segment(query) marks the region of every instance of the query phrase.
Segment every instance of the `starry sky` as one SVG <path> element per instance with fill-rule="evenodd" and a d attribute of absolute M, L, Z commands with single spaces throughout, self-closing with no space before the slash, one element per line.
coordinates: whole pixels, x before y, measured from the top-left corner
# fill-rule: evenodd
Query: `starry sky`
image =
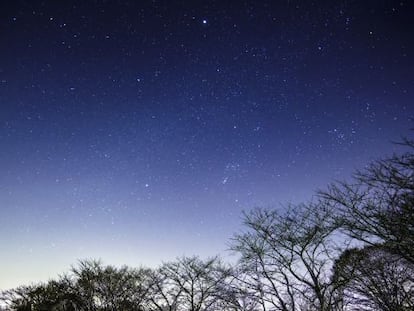
<path fill-rule="evenodd" d="M 280 204 L 310 200 L 315 191 L 332 181 L 349 178 L 354 169 L 363 167 L 371 160 L 400 151 L 392 142 L 410 134 L 414 112 L 414 40 L 412 36 L 413 2 L 404 1 L 17 1 L 1 1 L 0 15 L 0 290 L 56 276 L 81 258 L 101 258 L 105 263 L 154 266 L 182 255 L 204 255 L 226 254 L 230 237 L 241 228 L 241 212 L 258 206 L 280 208 Z"/>

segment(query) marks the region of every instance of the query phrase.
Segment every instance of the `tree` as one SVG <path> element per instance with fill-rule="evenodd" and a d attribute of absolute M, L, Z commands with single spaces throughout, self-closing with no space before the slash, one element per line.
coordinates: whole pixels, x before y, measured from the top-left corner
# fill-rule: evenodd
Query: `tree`
<path fill-rule="evenodd" d="M 374 162 L 363 171 L 358 171 L 351 183 L 347 182 L 337 183 L 330 185 L 327 191 L 320 192 L 320 196 L 337 211 L 336 216 L 342 224 L 342 229 L 351 237 L 368 244 L 374 245 L 380 243 L 391 253 L 398 254 L 414 265 L 414 141 L 405 140 L 403 144 L 410 150 L 402 155 L 395 155 L 387 159 Z"/>
<path fill-rule="evenodd" d="M 181 296 L 182 290 L 180 287 L 175 286 L 174 282 L 170 279 L 168 275 L 162 267 L 150 272 L 149 281 L 148 294 L 147 298 L 149 310 L 160 311 L 174 311 L 178 310 L 178 306 L 179 300 Z"/>
<path fill-rule="evenodd" d="M 334 274 L 335 281 L 342 284 L 341 288 L 344 298 L 349 310 L 367 310 L 390 311 L 403 311 L 414 310 L 414 268 L 404 259 L 386 251 L 380 244 L 374 246 L 367 246 L 361 249 L 356 248 L 346 250 L 335 263 Z"/>
<path fill-rule="evenodd" d="M 89 260 L 79 261 L 78 267 L 73 267 L 70 276 L 68 277 L 71 281 L 72 289 L 81 305 L 80 307 L 85 310 L 143 310 L 148 290 L 147 286 L 149 271 L 148 269 L 133 269 L 126 267 L 116 268 L 112 266 L 103 266 L 99 261 Z"/>
<path fill-rule="evenodd" d="M 32 295 L 33 291 L 34 293 L 35 287 L 33 286 L 20 286 L 20 287 L 2 292 L 1 299 L 7 306 L 13 310 L 26 311 L 31 311 L 33 302 L 37 298 Z"/>
<path fill-rule="evenodd" d="M 154 309 L 161 311 L 166 310 L 174 311 L 175 310 L 201 311 L 218 310 L 223 310 L 226 300 L 226 286 L 225 279 L 231 275 L 228 268 L 216 257 L 206 260 L 202 260 L 197 257 L 183 257 L 174 262 L 165 263 L 159 268 L 153 278 L 152 288 L 150 298 Z"/>
<path fill-rule="evenodd" d="M 240 266 L 244 272 L 242 281 L 250 292 L 261 305 L 263 310 L 269 309 L 286 311 L 303 310 L 336 310 L 340 309 L 341 302 L 336 300 L 336 287 L 331 281 L 329 273 L 335 258 L 341 251 L 335 236 L 338 224 L 330 222 L 331 209 L 318 203 L 316 204 L 301 205 L 290 207 L 286 212 L 258 209 L 252 211 L 244 216 L 244 222 L 249 230 L 235 236 L 232 249 L 241 254 Z"/>
<path fill-rule="evenodd" d="M 126 310 L 139 311 L 144 310 L 147 299 L 149 269 L 133 269 L 126 267 L 116 268 L 112 266 L 103 266 L 100 261 L 92 260 L 84 260 L 79 262 L 77 266 L 72 268 L 69 274 L 61 277 L 57 280 L 52 280 L 44 284 L 40 284 L 31 286 L 20 287 L 16 289 L 3 292 L 1 299 L 13 310 L 26 310 L 35 311 L 39 310 L 73 311 L 77 310 L 90 311 L 101 311 Z"/>
<path fill-rule="evenodd" d="M 44 284 L 40 284 L 29 286 L 22 286 L 15 289 L 2 292 L 1 299 L 10 309 L 23 311 L 26 310 L 30 311 L 45 310 L 71 310 L 77 310 L 77 306 L 73 303 L 74 301 L 69 295 L 67 284 L 63 282 L 52 280 Z"/>
<path fill-rule="evenodd" d="M 356 248 L 345 251 L 338 260 L 335 269 L 335 278 L 338 283 L 342 283 L 344 299 L 356 309 L 361 310 L 357 305 L 363 306 L 367 310 L 413 310 L 413 302 L 414 242 L 414 141 L 406 140 L 401 144 L 408 148 L 408 152 L 374 162 L 363 170 L 357 172 L 351 182 L 334 183 L 330 185 L 327 191 L 320 192 L 320 197 L 336 211 L 332 218 L 340 225 L 342 231 L 351 238 L 359 242 L 361 249 Z"/>

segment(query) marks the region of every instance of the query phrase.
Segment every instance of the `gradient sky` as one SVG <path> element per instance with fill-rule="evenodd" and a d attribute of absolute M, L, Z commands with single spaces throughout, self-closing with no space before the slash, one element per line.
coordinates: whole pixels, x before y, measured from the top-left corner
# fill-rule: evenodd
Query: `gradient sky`
<path fill-rule="evenodd" d="M 361 168 L 370 161 L 399 150 L 391 141 L 397 141 L 413 127 L 414 47 L 412 29 L 413 1 L 280 1 L 1 1 L 0 10 L 0 289 L 49 278 L 65 271 L 80 258 L 102 258 L 104 263 L 153 266 L 181 255 L 226 255 L 229 239 L 241 226 L 241 212 L 257 206 L 280 208 L 280 203 L 305 201 L 330 181 L 348 178 L 354 169 Z"/>

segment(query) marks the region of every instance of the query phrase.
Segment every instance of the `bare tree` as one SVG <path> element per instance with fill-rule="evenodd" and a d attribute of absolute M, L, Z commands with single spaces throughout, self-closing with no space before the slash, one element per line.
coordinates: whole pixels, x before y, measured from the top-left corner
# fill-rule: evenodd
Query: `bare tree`
<path fill-rule="evenodd" d="M 149 282 L 149 288 L 147 298 L 149 310 L 160 311 L 174 311 L 178 310 L 178 305 L 180 297 L 181 297 L 182 289 L 176 286 L 164 269 L 158 268 L 150 273 Z"/>
<path fill-rule="evenodd" d="M 125 310 L 138 311 L 147 310 L 147 298 L 149 290 L 149 280 L 150 270 L 142 268 L 137 269 L 133 269 L 126 267 L 116 268 L 112 266 L 104 266 L 99 261 L 91 260 L 84 260 L 79 262 L 77 266 L 72 268 L 69 274 L 63 276 L 56 280 L 52 280 L 44 284 L 21 287 L 11 290 L 2 293 L 1 298 L 12 310 L 41 310 L 72 311 L 78 310 L 89 311 L 104 311 Z"/>
<path fill-rule="evenodd" d="M 37 297 L 32 293 L 36 290 L 37 286 L 21 286 L 14 289 L 9 290 L 1 292 L 1 301 L 7 305 L 11 310 L 29 311 L 32 310 L 32 306 L 35 302 L 39 300 L 39 297 Z"/>
<path fill-rule="evenodd" d="M 230 306 L 234 306 L 234 310 L 241 311 L 253 311 L 266 310 L 265 306 L 266 303 L 261 286 L 262 282 L 259 282 L 260 276 L 259 272 L 257 270 L 256 277 L 254 277 L 254 271 L 249 269 L 247 272 L 245 265 L 239 265 L 239 267 L 232 269 L 233 277 L 230 281 L 227 286 L 229 292 L 232 298 L 230 301 Z"/>
<path fill-rule="evenodd" d="M 217 257 L 205 260 L 202 260 L 197 257 L 183 257 L 174 262 L 166 263 L 159 268 L 154 278 L 151 301 L 157 310 L 178 310 L 199 311 L 220 310 L 219 306 L 223 306 L 225 302 L 225 278 L 231 275 L 228 270 Z"/>
<path fill-rule="evenodd" d="M 335 259 L 341 251 L 335 236 L 337 224 L 330 222 L 332 211 L 326 206 L 319 204 L 310 204 L 290 207 L 286 213 L 276 210 L 266 210 L 258 209 L 246 214 L 244 221 L 249 230 L 234 237 L 233 249 L 241 254 L 240 264 L 245 273 L 243 281 L 248 289 L 261 304 L 263 310 L 279 310 L 283 311 L 306 310 L 339 310 L 341 304 L 334 294 L 336 287 L 331 281 L 329 273 Z"/>
<path fill-rule="evenodd" d="M 387 251 L 380 245 L 376 245 L 358 249 L 357 248 L 346 250 L 336 262 L 334 270 L 334 277 L 337 283 L 342 283 L 341 288 L 345 302 L 349 310 L 354 310 L 403 311 L 414 310 L 414 269 L 406 260 Z"/>
<path fill-rule="evenodd" d="M 84 260 L 79 262 L 78 266 L 72 268 L 71 275 L 67 277 L 72 285 L 72 289 L 79 301 L 80 299 L 81 308 L 87 310 L 105 310 L 109 311 L 114 310 L 142 310 L 146 301 L 146 297 L 148 290 L 148 280 L 149 270 L 143 268 L 137 269 L 133 269 L 126 267 L 116 268 L 112 266 L 103 266 L 99 261 L 89 260 Z"/>
<path fill-rule="evenodd" d="M 364 170 L 357 172 L 352 182 L 333 183 L 326 191 L 320 192 L 321 197 L 335 208 L 337 217 L 342 223 L 343 230 L 351 237 L 363 242 L 373 245 L 380 243 L 392 253 L 398 254 L 414 265 L 414 145 L 414 141 L 405 140 L 403 144 L 410 150 L 402 155 L 395 155 L 390 158 L 374 162 Z"/>
<path fill-rule="evenodd" d="M 413 301 L 414 297 L 412 277 L 414 270 L 414 141 L 406 140 L 401 144 L 408 148 L 408 152 L 388 158 L 374 162 L 363 170 L 357 172 L 351 182 L 334 183 L 330 185 L 327 191 L 320 192 L 321 198 L 336 211 L 333 217 L 340 226 L 342 231 L 351 238 L 360 242 L 361 249 L 349 249 L 342 254 L 335 267 L 335 278 L 338 283 L 342 283 L 344 299 L 356 310 L 413 310 Z"/>
<path fill-rule="evenodd" d="M 23 286 L 3 292 L 0 299 L 12 310 L 31 310 L 29 311 L 38 310 L 64 310 L 71 311 L 78 310 L 75 300 L 71 297 L 66 283 L 64 282 L 52 280 L 46 283 L 29 286 Z"/>

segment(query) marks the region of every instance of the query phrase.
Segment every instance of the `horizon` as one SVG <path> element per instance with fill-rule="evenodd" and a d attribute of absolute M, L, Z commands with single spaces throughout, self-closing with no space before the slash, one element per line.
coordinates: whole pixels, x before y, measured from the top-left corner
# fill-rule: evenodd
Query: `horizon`
<path fill-rule="evenodd" d="M 62 4 L 51 1 L 0 3 L 1 52 L 0 80 L 0 290 L 53 278 L 83 258 L 102 259 L 104 264 L 153 267 L 184 255 L 232 257 L 226 250 L 231 236 L 242 229 L 241 213 L 256 207 L 282 208 L 283 204 L 308 202 L 316 191 L 337 180 L 348 180 L 357 169 L 362 169 L 372 161 L 403 151 L 403 147 L 392 143 L 410 135 L 413 122 L 414 40 L 410 32 L 413 3 L 406 1 L 367 1 L 359 2 L 335 1 L 325 4 L 296 1 L 246 1 L 234 4 L 212 1 L 205 4 L 190 3 L 74 1 Z"/>

